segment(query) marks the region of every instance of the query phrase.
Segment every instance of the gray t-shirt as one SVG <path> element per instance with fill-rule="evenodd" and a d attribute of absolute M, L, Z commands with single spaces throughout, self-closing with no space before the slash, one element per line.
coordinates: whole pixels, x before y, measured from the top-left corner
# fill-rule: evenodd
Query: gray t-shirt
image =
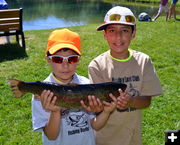
<path fill-rule="evenodd" d="M 133 97 L 144 96 L 156 96 L 162 94 L 162 89 L 156 72 L 152 62 L 149 56 L 143 53 L 134 50 L 130 50 L 131 57 L 129 60 L 121 61 L 116 60 L 112 58 L 109 51 L 106 52 L 93 59 L 89 65 L 89 78 L 92 83 L 98 83 L 115 81 L 127 84 L 127 91 L 129 95 Z M 96 134 L 96 144 L 99 145 L 141 145 L 141 136 L 140 132 L 141 124 L 141 112 L 138 108 L 137 110 L 129 112 L 119 112 L 115 110 L 111 115 L 108 120 L 105 126 L 100 130 Z"/>

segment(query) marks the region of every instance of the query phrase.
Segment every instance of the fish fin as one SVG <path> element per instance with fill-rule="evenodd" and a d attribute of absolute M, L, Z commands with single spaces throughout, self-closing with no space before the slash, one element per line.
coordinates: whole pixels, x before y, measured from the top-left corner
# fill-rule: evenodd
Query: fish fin
<path fill-rule="evenodd" d="M 12 91 L 14 95 L 14 96 L 18 98 L 23 96 L 24 95 L 24 91 L 23 93 L 19 88 L 19 86 L 22 82 L 22 81 L 15 79 L 8 79 L 8 81 L 10 85 Z"/>

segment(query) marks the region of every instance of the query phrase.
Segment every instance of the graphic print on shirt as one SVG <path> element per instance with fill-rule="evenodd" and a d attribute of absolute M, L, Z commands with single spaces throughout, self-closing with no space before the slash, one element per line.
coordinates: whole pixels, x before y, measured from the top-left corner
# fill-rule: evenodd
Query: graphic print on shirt
<path fill-rule="evenodd" d="M 140 81 L 140 77 L 137 75 L 138 76 L 134 75 L 131 75 L 133 76 L 125 77 L 127 76 L 120 78 L 121 77 L 117 78 L 112 78 L 113 83 L 114 82 L 118 82 L 126 84 L 128 89 L 128 95 L 133 97 L 138 96 L 140 96 L 140 94 L 138 90 L 137 91 L 135 83 L 132 82 L 136 82 Z"/>
<path fill-rule="evenodd" d="M 87 115 L 83 112 L 80 112 L 83 114 L 78 114 L 74 113 L 73 115 L 71 112 L 71 115 L 66 117 L 67 124 L 72 126 L 73 127 L 83 127 L 87 125 L 88 123 L 87 119 Z"/>
<path fill-rule="evenodd" d="M 128 95 L 133 97 L 137 96 L 141 96 L 140 95 L 139 91 L 135 89 L 136 87 L 132 85 L 134 84 L 130 83 L 128 89 L 129 87 L 128 91 Z"/>
<path fill-rule="evenodd" d="M 89 131 L 88 120 L 88 116 L 85 112 L 81 111 L 77 111 L 73 112 L 68 112 L 70 113 L 64 116 L 65 117 L 66 125 L 70 127 L 67 127 L 71 129 L 72 130 L 68 130 L 68 135 L 70 135 L 79 134 L 84 132 Z"/>

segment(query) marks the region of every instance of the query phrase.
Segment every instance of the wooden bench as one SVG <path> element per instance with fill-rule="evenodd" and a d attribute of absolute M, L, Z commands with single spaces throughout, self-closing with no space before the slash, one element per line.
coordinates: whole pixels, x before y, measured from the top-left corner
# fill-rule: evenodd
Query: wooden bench
<path fill-rule="evenodd" d="M 21 8 L 17 9 L 8 9 L 0 10 L 0 37 L 3 36 L 7 36 L 16 35 L 16 40 L 20 45 L 19 40 L 19 35 L 21 35 L 21 37 L 22 43 L 21 43 L 23 48 L 25 49 L 26 48 L 25 44 L 24 31 L 23 33 L 22 17 L 23 9 Z"/>

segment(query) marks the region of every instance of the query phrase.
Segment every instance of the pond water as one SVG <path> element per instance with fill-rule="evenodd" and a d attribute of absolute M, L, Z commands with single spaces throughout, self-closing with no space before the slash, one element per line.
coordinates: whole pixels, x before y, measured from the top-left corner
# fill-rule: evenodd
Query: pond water
<path fill-rule="evenodd" d="M 113 4 L 104 2 L 97 0 L 26 0 L 6 0 L 9 5 L 9 8 L 18 8 L 22 7 L 23 9 L 23 29 L 26 30 L 35 30 L 48 29 L 60 27 L 65 27 L 82 25 L 96 23 L 102 23 L 104 18 L 105 13 L 112 7 L 118 4 L 114 3 Z M 155 14 L 157 11 L 157 7 L 156 9 L 152 7 L 142 7 L 138 6 L 126 5 L 122 4 L 122 6 L 125 6 L 130 8 L 134 13 L 137 17 L 141 12 L 145 12 L 147 13 L 151 16 Z"/>

